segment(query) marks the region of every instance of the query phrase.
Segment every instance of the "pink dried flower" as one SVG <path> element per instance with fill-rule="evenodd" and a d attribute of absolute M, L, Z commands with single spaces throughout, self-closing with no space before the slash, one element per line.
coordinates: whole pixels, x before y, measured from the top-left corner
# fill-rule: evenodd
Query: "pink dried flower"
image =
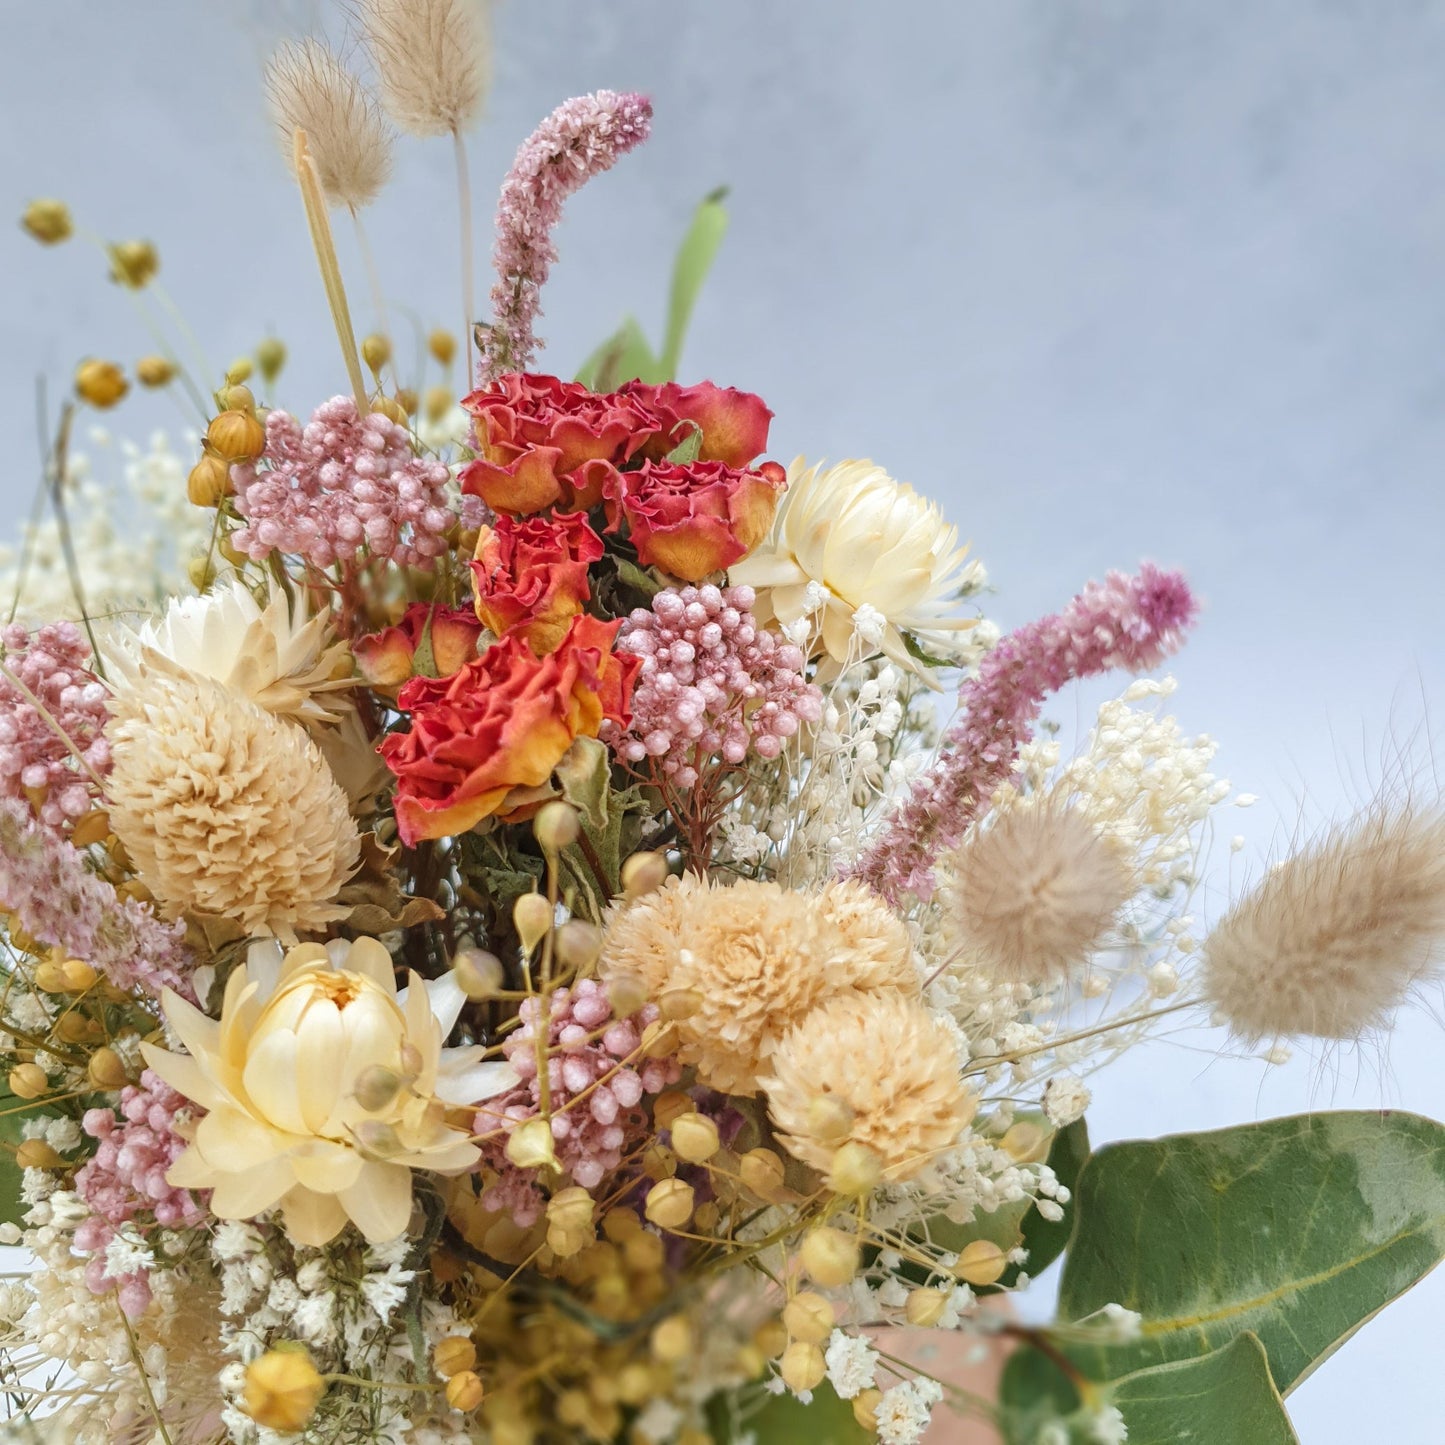
<path fill-rule="evenodd" d="M 0 630 L 4 668 L 11 676 L 0 675 L 0 798 L 39 797 L 38 815 L 45 825 L 58 831 L 91 809 L 97 790 L 92 774 L 103 776 L 111 764 L 109 746 L 102 732 L 106 722 L 106 689 L 89 667 L 90 651 L 79 629 L 69 621 L 46 625 L 31 634 L 15 623 Z"/>
<path fill-rule="evenodd" d="M 658 1017 L 657 1007 L 649 1004 L 631 1017 L 617 1020 L 602 985 L 590 978 L 550 995 L 548 1078 L 552 1131 L 556 1158 L 577 1185 L 593 1190 L 621 1162 L 626 1151 L 649 1135 L 647 1116 L 639 1107 L 644 1096 L 658 1094 L 679 1080 L 682 1065 L 674 1058 L 639 1058 L 619 1067 L 619 1062 L 637 1053 L 644 1028 Z M 501 1178 L 481 1195 L 484 1208 L 505 1211 L 522 1227 L 529 1227 L 539 1216 L 545 1200 L 533 1183 L 533 1172 L 520 1170 L 505 1158 L 506 1138 L 513 1129 L 537 1115 L 540 1105 L 536 1051 L 536 1026 L 542 1003 L 534 998 L 521 1003 L 521 1025 L 506 1039 L 502 1050 L 523 1081 L 509 1092 L 490 1100 L 476 1116 L 475 1131 L 483 1137 L 484 1163 L 497 1170 Z M 568 1107 L 572 1098 L 587 1094 L 576 1107 Z"/>
<path fill-rule="evenodd" d="M 1176 650 L 1198 607 L 1184 577 L 1145 563 L 1136 577 L 1111 571 L 1103 583 L 1091 582 L 1062 612 L 1030 623 L 1003 638 L 981 661 L 977 676 L 964 682 L 958 697 L 964 716 L 945 733 L 935 766 L 915 781 L 908 797 L 895 809 L 875 841 L 849 872 L 895 904 L 908 892 L 927 899 L 933 891 L 933 862 L 941 851 L 956 844 L 1010 776 L 1021 744 L 1029 738 L 1044 699 L 1067 682 L 1118 668 L 1146 672 Z"/>
<path fill-rule="evenodd" d="M 145 906 L 129 899 L 121 899 L 111 884 L 88 869 L 84 854 L 37 822 L 23 803 L 0 799 L 0 898 L 26 932 L 44 944 L 63 947 L 68 955 L 85 960 L 123 990 L 141 989 L 158 996 L 167 985 L 191 1000 L 195 998 L 190 979 L 191 961 L 183 945 L 184 923 L 164 924 Z"/>
<path fill-rule="evenodd" d="M 492 291 L 494 320 L 484 342 L 479 384 L 486 386 L 508 372 L 525 370 L 539 344 L 534 335 L 540 290 L 558 253 L 551 237 L 566 199 L 592 177 L 610 169 L 617 159 L 645 139 L 649 133 L 652 107 L 646 96 L 602 90 L 566 101 L 549 115 L 519 150 L 500 192 L 494 262 L 499 277 Z"/>
<path fill-rule="evenodd" d="M 266 447 L 260 462 L 233 466 L 237 510 L 246 523 L 232 537 L 233 544 L 258 562 L 276 551 L 296 554 L 319 568 L 354 559 L 362 550 L 405 566 L 424 565 L 447 550 L 446 534 L 458 518 L 446 493 L 449 471 L 445 464 L 414 456 L 408 430 L 380 413 L 360 414 L 352 397 L 336 397 L 318 407 L 305 427 L 285 411 L 273 410 L 266 417 Z"/>

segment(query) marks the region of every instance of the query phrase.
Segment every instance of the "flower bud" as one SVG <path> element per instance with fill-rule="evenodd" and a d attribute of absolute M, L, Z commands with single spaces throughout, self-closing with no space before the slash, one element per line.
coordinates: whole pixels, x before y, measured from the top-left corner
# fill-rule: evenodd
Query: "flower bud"
<path fill-rule="evenodd" d="M 243 410 L 228 410 L 220 413 L 210 422 L 206 435 L 207 448 L 224 462 L 250 461 L 259 457 L 266 447 L 266 429 L 256 417 Z"/>
<path fill-rule="evenodd" d="M 27 1100 L 32 1100 L 43 1096 L 49 1092 L 50 1087 L 48 1078 L 43 1069 L 32 1062 L 26 1062 L 18 1065 L 9 1072 L 8 1083 L 10 1091 L 15 1097 Z"/>
<path fill-rule="evenodd" d="M 785 1190 L 783 1162 L 777 1153 L 769 1149 L 758 1147 L 742 1156 L 739 1166 L 739 1174 L 745 1186 L 756 1195 L 768 1202 L 777 1202 Z"/>
<path fill-rule="evenodd" d="M 534 834 L 545 851 L 555 854 L 574 844 L 580 835 L 580 816 L 573 806 L 563 800 L 554 800 L 545 804 L 538 812 L 533 823 Z"/>
<path fill-rule="evenodd" d="M 387 336 L 377 333 L 372 333 L 363 338 L 360 348 L 362 357 L 368 368 L 376 376 L 392 357 L 392 344 Z"/>
<path fill-rule="evenodd" d="M 662 1321 L 653 1329 L 649 1342 L 653 1357 L 665 1363 L 676 1364 L 693 1354 L 695 1347 L 695 1335 L 690 1321 L 682 1315 L 674 1315 Z"/>
<path fill-rule="evenodd" d="M 269 384 L 274 382 L 283 368 L 287 357 L 287 349 L 282 341 L 275 337 L 266 337 L 256 346 L 254 354 L 262 378 Z"/>
<path fill-rule="evenodd" d="M 141 289 L 157 273 L 159 266 L 158 254 L 153 244 L 144 240 L 134 240 L 111 244 L 107 249 L 111 264 L 110 279 L 131 289 Z"/>
<path fill-rule="evenodd" d="M 555 910 L 546 898 L 536 892 L 519 895 L 513 906 L 513 919 L 524 953 L 530 954 L 550 929 L 553 923 Z"/>
<path fill-rule="evenodd" d="M 246 1367 L 244 1389 L 244 1407 L 247 1414 L 261 1427 L 284 1433 L 298 1432 L 309 1422 L 327 1387 L 306 1350 L 272 1348 Z"/>
<path fill-rule="evenodd" d="M 455 1374 L 446 1382 L 445 1393 L 448 1404 L 454 1410 L 464 1413 L 475 1411 L 483 1402 L 484 1388 L 481 1379 L 472 1370 L 465 1370 Z"/>
<path fill-rule="evenodd" d="M 944 1313 L 949 1297 L 940 1289 L 920 1287 L 911 1290 L 905 1304 L 905 1316 L 911 1325 L 922 1327 L 932 1327 L 938 1324 Z"/>
<path fill-rule="evenodd" d="M 855 1112 L 845 1100 L 835 1094 L 821 1094 L 810 1098 L 807 1110 L 807 1126 L 809 1135 L 825 1145 L 840 1145 L 849 1137 L 855 1121 Z"/>
<path fill-rule="evenodd" d="M 831 1162 L 828 1185 L 835 1193 L 848 1198 L 860 1197 L 876 1189 L 882 1179 L 882 1162 L 878 1154 L 866 1145 L 856 1141 L 848 1141 L 837 1149 Z"/>
<path fill-rule="evenodd" d="M 555 1153 L 554 1140 L 549 1120 L 539 1115 L 525 1121 L 512 1131 L 508 1137 L 505 1150 L 506 1156 L 511 1163 L 522 1169 L 547 1169 L 557 1173 L 561 1172 Z"/>
<path fill-rule="evenodd" d="M 81 363 L 76 372 L 74 382 L 77 395 L 86 403 L 98 409 L 107 409 L 118 403 L 128 391 L 129 385 L 120 367 L 113 362 L 96 359 L 89 359 Z"/>
<path fill-rule="evenodd" d="M 793 1393 L 800 1394 L 813 1390 L 822 1382 L 826 1372 L 825 1358 L 817 1344 L 795 1341 L 787 1347 L 782 1357 L 779 1372 L 784 1382 Z"/>
<path fill-rule="evenodd" d="M 128 1081 L 128 1074 L 124 1063 L 116 1051 L 107 1046 L 99 1049 L 90 1057 L 87 1067 L 89 1078 L 97 1087 L 108 1090 L 115 1090 L 124 1087 Z"/>
<path fill-rule="evenodd" d="M 667 859 L 663 853 L 648 851 L 631 854 L 621 865 L 620 880 L 625 895 L 629 898 L 636 898 L 651 892 L 660 887 L 669 875 Z"/>
<path fill-rule="evenodd" d="M 600 930 L 594 925 L 582 919 L 571 918 L 556 931 L 555 948 L 557 959 L 568 968 L 580 974 L 589 974 L 596 964 L 601 952 L 602 938 Z"/>
<path fill-rule="evenodd" d="M 438 1342 L 433 1351 L 432 1360 L 434 1369 L 440 1377 L 449 1378 L 462 1372 L 472 1370 L 477 1362 L 477 1351 L 471 1339 L 463 1336 L 449 1336 Z"/>
<path fill-rule="evenodd" d="M 17 1165 L 22 1169 L 38 1169 L 53 1170 L 63 1166 L 64 1161 L 51 1145 L 39 1139 L 27 1139 L 20 1144 L 15 1155 Z"/>
<path fill-rule="evenodd" d="M 352 1094 L 361 1108 L 369 1112 L 375 1112 L 386 1108 L 397 1096 L 403 1085 L 403 1079 L 396 1071 L 381 1064 L 372 1064 L 363 1069 L 356 1077 Z"/>
<path fill-rule="evenodd" d="M 675 1177 L 662 1179 L 654 1185 L 646 1197 L 645 1213 L 648 1220 L 660 1228 L 671 1230 L 681 1229 L 691 1218 L 694 1206 L 694 1191 L 691 1185 Z"/>
<path fill-rule="evenodd" d="M 434 386 L 427 389 L 423 403 L 426 419 L 434 425 L 440 422 L 450 409 L 452 402 L 451 390 L 444 386 Z"/>
<path fill-rule="evenodd" d="M 849 1283 L 856 1276 L 860 1263 L 860 1253 L 857 1238 L 830 1226 L 819 1226 L 810 1230 L 805 1237 L 800 1252 L 802 1266 L 811 1279 L 824 1288 L 838 1288 Z"/>
<path fill-rule="evenodd" d="M 225 371 L 225 380 L 228 385 L 237 386 L 247 381 L 254 372 L 254 364 L 251 356 L 242 356 L 235 359 Z"/>
<path fill-rule="evenodd" d="M 720 1146 L 719 1130 L 713 1120 L 695 1111 L 691 1111 L 678 1116 L 671 1125 L 671 1147 L 680 1158 L 689 1163 L 701 1163 L 715 1155 Z"/>
<path fill-rule="evenodd" d="M 435 360 L 444 367 L 450 366 L 455 354 L 456 342 L 452 334 L 445 330 L 439 328 L 433 330 L 428 337 L 428 349 Z"/>
<path fill-rule="evenodd" d="M 46 245 L 61 243 L 73 234 L 73 224 L 69 210 L 64 202 L 51 198 L 41 198 L 30 202 L 22 216 L 21 224 L 34 239 Z"/>
<path fill-rule="evenodd" d="M 786 1304 L 781 1319 L 790 1337 L 794 1340 L 817 1344 L 821 1343 L 829 1337 L 836 1323 L 836 1312 L 831 1302 L 815 1292 L 807 1291 L 797 1295 Z"/>
<path fill-rule="evenodd" d="M 135 373 L 138 381 L 144 386 L 150 388 L 158 388 L 166 385 L 175 377 L 177 369 L 174 363 L 164 356 L 148 355 L 139 360 L 135 366 Z"/>
<path fill-rule="evenodd" d="M 215 507 L 233 491 L 229 464 L 218 456 L 207 454 L 201 457 L 188 476 L 187 485 L 188 501 L 199 507 Z"/>
<path fill-rule="evenodd" d="M 860 1392 L 852 1401 L 852 1409 L 855 1420 L 860 1427 L 871 1434 L 876 1434 L 878 1426 L 877 1417 L 877 1410 L 882 1398 L 882 1393 L 879 1389 L 871 1387 Z"/>
<path fill-rule="evenodd" d="M 614 1016 L 619 1019 L 627 1018 L 638 1012 L 647 1003 L 647 992 L 641 980 L 632 975 L 620 974 L 607 979 L 605 986 L 605 991 Z"/>
<path fill-rule="evenodd" d="M 492 997 L 503 989 L 505 982 L 504 966 L 497 956 L 486 950 L 474 947 L 463 947 L 453 955 L 451 965 L 457 984 L 469 999 L 482 1000 Z"/>
<path fill-rule="evenodd" d="M 955 1272 L 958 1277 L 975 1286 L 993 1285 L 1003 1274 L 1007 1264 L 1006 1253 L 994 1242 L 980 1239 L 971 1241 L 960 1253 Z"/>

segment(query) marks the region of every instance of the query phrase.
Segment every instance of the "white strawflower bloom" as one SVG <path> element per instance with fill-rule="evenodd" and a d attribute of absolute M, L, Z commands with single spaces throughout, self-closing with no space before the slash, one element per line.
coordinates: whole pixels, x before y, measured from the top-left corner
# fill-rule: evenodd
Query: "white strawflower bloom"
<path fill-rule="evenodd" d="M 1232 908 L 1204 943 L 1203 993 L 1237 1035 L 1252 1043 L 1287 1034 L 1351 1040 L 1386 1025 L 1397 1006 L 1445 961 L 1445 810 L 1422 811 L 1379 805 L 1358 822 L 1330 833 L 1320 843 L 1289 858 Z"/>
<path fill-rule="evenodd" d="M 914 635 L 927 653 L 948 656 L 958 649 L 958 633 L 974 626 L 975 620 L 957 615 L 958 595 L 963 583 L 966 547 L 959 547 L 957 529 L 945 523 L 937 506 L 869 461 L 846 461 L 825 470 L 796 459 L 788 469 L 788 487 L 779 504 L 769 535 L 750 556 L 728 569 L 731 582 L 757 589 L 756 615 L 761 623 L 777 622 L 786 630 L 817 612 L 810 644 L 815 655 L 827 655 L 831 672 L 858 658 L 857 630 L 896 664 L 934 683 L 929 669 L 910 656 L 903 634 Z"/>

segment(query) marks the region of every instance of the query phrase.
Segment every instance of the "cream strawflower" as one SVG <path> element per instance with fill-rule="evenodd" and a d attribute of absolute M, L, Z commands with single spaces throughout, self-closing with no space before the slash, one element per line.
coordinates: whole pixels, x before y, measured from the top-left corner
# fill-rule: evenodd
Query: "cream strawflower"
<path fill-rule="evenodd" d="M 335 1237 L 350 1219 L 373 1244 L 394 1239 L 407 1228 L 412 1206 L 411 1170 L 463 1173 L 480 1157 L 466 1130 L 445 1122 L 446 1106 L 468 1108 L 517 1082 L 510 1064 L 483 1062 L 482 1047 L 443 1048 L 465 999 L 449 974 L 428 984 L 412 973 L 409 988 L 398 995 L 391 956 L 378 940 L 362 939 L 296 947 L 282 957 L 275 944 L 257 944 L 228 980 L 220 1021 L 213 1021 L 169 990 L 163 1000 L 166 1016 L 186 1055 L 143 1044 L 146 1061 L 172 1087 L 204 1109 L 192 1143 L 166 1176 L 177 1187 L 212 1190 L 209 1208 L 218 1218 L 244 1220 L 277 1207 L 296 1243 L 319 1247 Z"/>
<path fill-rule="evenodd" d="M 348 912 L 334 900 L 359 861 L 360 840 L 345 797 L 320 751 L 302 727 L 275 717 L 247 699 L 208 679 L 185 680 L 154 674 L 113 697 L 108 732 L 114 764 L 106 786 L 111 826 L 167 918 L 193 910 L 238 920 L 250 934 L 271 934 L 293 943 L 298 932 L 318 931 Z"/>
<path fill-rule="evenodd" d="M 871 608 L 861 632 L 883 621 L 877 648 L 896 663 L 933 683 L 929 670 L 909 654 L 903 634 L 911 634 L 929 654 L 946 655 L 956 650 L 956 633 L 973 627 L 977 620 L 957 616 L 957 595 L 964 582 L 966 547 L 958 547 L 957 529 L 945 523 L 937 506 L 869 461 L 846 461 L 825 470 L 797 458 L 788 468 L 788 482 L 769 535 L 752 554 L 729 569 L 729 581 L 757 589 L 756 615 L 761 625 L 775 620 L 786 627 L 811 621 L 813 655 L 827 654 L 832 671 L 859 655 L 854 623 L 860 609 Z"/>
<path fill-rule="evenodd" d="M 241 579 L 229 578 L 199 597 L 172 598 L 163 617 L 144 623 L 137 632 L 117 627 L 106 650 L 109 670 L 121 692 L 151 675 L 214 679 L 275 715 L 310 723 L 335 723 L 347 709 L 324 695 L 354 686 L 345 644 L 331 639 L 327 614 L 308 617 L 303 598 L 291 605 L 283 595 L 272 592 L 261 606 Z"/>

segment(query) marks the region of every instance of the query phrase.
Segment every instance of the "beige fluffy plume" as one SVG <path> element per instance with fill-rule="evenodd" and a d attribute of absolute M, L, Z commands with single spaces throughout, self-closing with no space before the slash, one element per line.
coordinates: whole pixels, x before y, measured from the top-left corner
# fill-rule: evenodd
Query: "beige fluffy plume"
<path fill-rule="evenodd" d="M 1104 942 L 1117 915 L 1134 890 L 1134 879 L 1116 844 L 1103 836 L 1080 811 L 1057 805 L 1014 808 L 993 816 L 947 858 L 946 878 L 939 893 L 945 931 L 961 969 L 977 968 L 1006 981 L 1037 987 L 1060 983 L 1085 964 Z"/>
<path fill-rule="evenodd" d="M 360 840 L 345 799 L 322 755 L 301 726 L 280 719 L 211 680 L 154 676 L 130 687 L 113 701 L 109 728 L 114 764 L 107 785 L 112 827 L 168 918 L 192 910 L 234 919 L 254 934 L 274 934 L 289 944 L 301 933 L 318 931 L 348 912 L 333 901 L 357 865 Z"/>
<path fill-rule="evenodd" d="M 484 0 L 356 0 L 363 31 L 379 79 L 382 104 L 399 129 L 419 137 L 456 135 L 467 129 L 479 115 L 489 86 L 491 67 L 491 39 L 489 9 Z"/>
<path fill-rule="evenodd" d="M 1250 1042 L 1297 1034 L 1349 1041 L 1384 1026 L 1411 990 L 1445 963 L 1445 812 L 1380 807 L 1283 862 L 1231 910 L 1205 941 L 1204 995 L 1237 1035 Z"/>
<path fill-rule="evenodd" d="M 329 48 L 312 38 L 297 42 L 283 42 L 266 67 L 267 96 L 285 159 L 294 170 L 294 133 L 303 130 L 323 191 L 330 204 L 344 206 L 355 213 L 375 199 L 390 176 L 392 164 L 392 135 L 374 98 Z"/>

